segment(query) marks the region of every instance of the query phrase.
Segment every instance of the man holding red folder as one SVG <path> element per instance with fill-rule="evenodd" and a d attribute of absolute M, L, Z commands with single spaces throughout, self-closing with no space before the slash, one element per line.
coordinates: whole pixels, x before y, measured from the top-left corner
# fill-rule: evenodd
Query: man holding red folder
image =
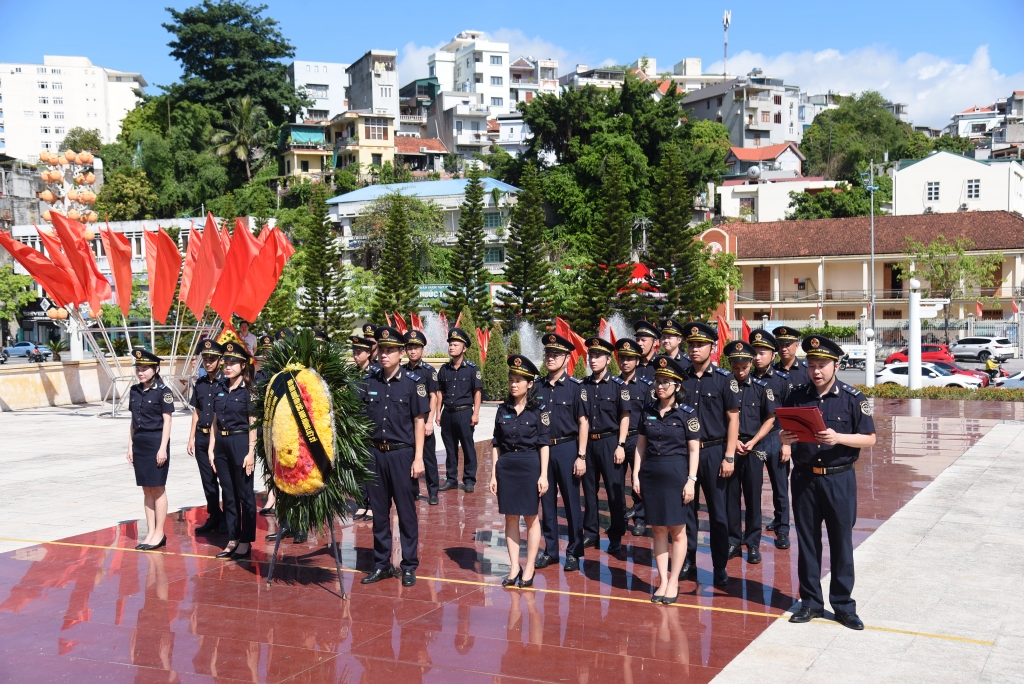
<path fill-rule="evenodd" d="M 828 534 L 832 574 L 829 597 L 837 621 L 851 629 L 861 630 L 865 627 L 856 612 L 856 604 L 851 596 L 854 583 L 854 568 L 852 534 L 857 512 L 857 485 L 854 467 L 862 448 L 874 446 L 876 440 L 871 405 L 860 391 L 838 380 L 835 374 L 843 351 L 837 343 L 821 335 L 811 335 L 803 340 L 802 347 L 806 354 L 810 383 L 793 389 L 785 403 L 786 407 L 816 407 L 821 413 L 825 428 L 814 435 L 815 442 L 798 441 L 799 434 L 782 429 L 781 443 L 791 445 L 794 469 L 791 478 L 794 516 L 799 548 L 798 571 L 801 605 L 789 622 L 802 623 L 824 616 L 824 604 L 821 585 L 822 523 L 825 523 Z"/>

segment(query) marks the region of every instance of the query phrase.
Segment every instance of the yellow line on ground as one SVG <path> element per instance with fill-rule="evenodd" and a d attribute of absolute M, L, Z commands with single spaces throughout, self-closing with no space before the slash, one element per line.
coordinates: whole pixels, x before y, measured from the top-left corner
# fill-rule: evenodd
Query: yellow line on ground
<path fill-rule="evenodd" d="M 24 539 L 0 537 L 0 541 L 40 544 L 119 551 L 150 553 L 217 560 L 213 555 L 165 551 L 150 551 L 131 548 L 69 542 Z M 654 605 L 646 598 L 615 596 L 534 587 L 519 590 L 553 594 L 620 601 Z M 788 612 L 778 614 L 684 603 L 675 603 L 673 607 L 724 613 L 745 615 L 777 619 L 790 616 Z M 990 646 L 994 646 L 994 642 L 953 636 L 866 625 L 866 629 Z M 500 583 L 437 577 L 418 577 L 422 580 L 482 587 L 500 587 Z M 334 566 L 309 565 L 279 560 L 274 565 L 333 571 Z M 342 567 L 344 573 L 363 574 L 358 570 Z M 821 622 L 839 626 L 837 622 L 816 618 L 813 622 Z M 269 560 L 249 560 L 264 565 L 269 565 Z"/>

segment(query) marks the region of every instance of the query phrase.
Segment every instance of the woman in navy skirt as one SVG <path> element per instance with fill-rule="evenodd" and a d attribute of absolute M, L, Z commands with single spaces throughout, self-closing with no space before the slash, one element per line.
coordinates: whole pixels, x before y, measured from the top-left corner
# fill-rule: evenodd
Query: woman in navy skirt
<path fill-rule="evenodd" d="M 510 559 L 510 573 L 501 586 L 532 587 L 535 571 L 534 566 L 541 540 L 541 529 L 538 517 L 540 498 L 548 489 L 547 477 L 549 452 L 549 415 L 539 403 L 533 386 L 539 370 L 527 357 L 512 354 L 507 361 L 509 368 L 509 395 L 497 411 L 492 444 L 492 471 L 489 490 L 498 497 L 499 512 L 505 516 L 505 537 Z M 519 522 L 520 516 L 524 519 L 527 530 L 527 560 L 525 565 L 532 573 L 527 579 L 520 561 L 521 540 Z"/>
<path fill-rule="evenodd" d="M 222 485 L 224 515 L 228 529 L 229 543 L 216 557 L 238 559 L 250 557 L 256 529 L 256 503 L 253 480 L 257 434 L 251 427 L 255 419 L 251 390 L 254 374 L 253 358 L 243 344 L 238 342 L 225 342 L 222 373 L 224 378 L 220 391 L 214 396 L 214 414 L 209 451 L 209 459 Z"/>
<path fill-rule="evenodd" d="M 681 385 L 685 370 L 679 362 L 664 355 L 654 358 L 656 400 L 644 407 L 640 424 L 634 465 L 633 490 L 642 496 L 645 504 L 646 522 L 653 528 L 654 540 L 653 547 L 660 583 L 652 597 L 652 603 L 674 604 L 678 597 L 678 569 L 682 567 L 687 550 L 686 527 L 693 510 L 687 505 L 693 500 L 699 459 L 699 424 L 696 411 L 685 403 L 686 393 Z M 670 537 L 672 546 L 670 567 L 668 548 Z"/>
<path fill-rule="evenodd" d="M 127 459 L 134 469 L 137 485 L 143 487 L 148 535 L 134 548 L 142 550 L 152 550 L 165 546 L 166 538 L 163 532 L 168 505 L 165 488 L 169 466 L 169 440 L 171 429 L 171 415 L 174 410 L 173 395 L 159 376 L 160 357 L 138 347 L 132 351 L 138 383 L 131 387 L 129 395 L 129 408 L 132 418 L 130 429 Z"/>

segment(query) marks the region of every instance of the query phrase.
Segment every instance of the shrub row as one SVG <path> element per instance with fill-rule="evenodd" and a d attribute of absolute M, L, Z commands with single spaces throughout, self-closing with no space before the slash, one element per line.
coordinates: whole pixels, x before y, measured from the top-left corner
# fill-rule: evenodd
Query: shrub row
<path fill-rule="evenodd" d="M 931 387 L 914 390 L 910 390 L 904 386 L 893 384 L 886 384 L 873 387 L 858 385 L 855 386 L 869 397 L 888 399 L 924 398 L 929 399 L 952 400 L 987 401 L 1024 402 L 1024 389 L 983 388 L 974 390 L 964 388 L 944 387 Z"/>

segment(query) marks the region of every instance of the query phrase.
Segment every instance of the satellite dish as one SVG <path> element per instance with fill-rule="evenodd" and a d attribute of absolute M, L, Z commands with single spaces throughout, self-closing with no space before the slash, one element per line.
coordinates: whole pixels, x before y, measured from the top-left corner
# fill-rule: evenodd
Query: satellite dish
<path fill-rule="evenodd" d="M 747 171 L 747 175 L 748 179 L 755 181 L 761 177 L 761 168 L 756 165 L 751 167 Z"/>

